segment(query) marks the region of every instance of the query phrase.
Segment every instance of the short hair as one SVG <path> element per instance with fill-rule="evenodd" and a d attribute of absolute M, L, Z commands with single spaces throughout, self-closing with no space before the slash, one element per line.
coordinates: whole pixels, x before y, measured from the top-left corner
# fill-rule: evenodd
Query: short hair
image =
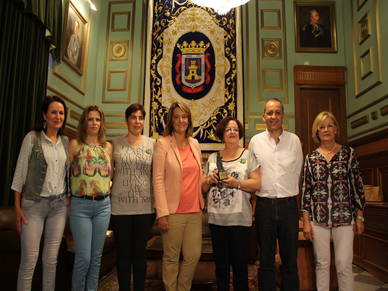
<path fill-rule="evenodd" d="M 146 115 L 146 113 L 143 105 L 137 103 L 133 103 L 135 104 L 132 104 L 126 109 L 125 114 L 125 119 L 127 120 L 130 116 L 131 114 L 135 112 L 140 111 L 144 119 Z"/>
<path fill-rule="evenodd" d="M 327 111 L 323 111 L 319 113 L 314 120 L 312 127 L 312 137 L 314 141 L 316 144 L 320 144 L 320 139 L 318 135 L 318 130 L 322 123 L 326 118 L 330 118 L 334 123 L 337 129 L 337 133 L 339 136 L 339 125 L 337 120 L 333 114 L 331 112 Z"/>
<path fill-rule="evenodd" d="M 282 102 L 282 101 L 277 98 L 272 98 L 268 100 L 267 100 L 264 106 L 263 112 L 265 115 L 266 111 L 266 107 L 267 103 L 271 102 L 269 101 L 274 101 L 279 102 L 281 106 L 282 113 L 283 115 L 285 111 L 284 110 L 284 106 Z"/>
<path fill-rule="evenodd" d="M 48 109 L 51 103 L 56 102 L 58 102 L 62 104 L 64 108 L 64 121 L 62 127 L 58 130 L 58 135 L 63 135 L 66 124 L 67 116 L 67 107 L 64 101 L 64 100 L 57 96 L 46 96 L 43 101 L 41 108 L 41 113 L 36 123 L 35 130 L 36 131 L 46 130 L 45 129 L 45 121 L 43 117 L 43 114 L 47 114 L 48 113 Z"/>
<path fill-rule="evenodd" d="M 172 135 L 174 129 L 173 128 L 173 115 L 175 108 L 179 108 L 184 112 L 188 114 L 188 120 L 189 122 L 188 127 L 186 131 L 186 137 L 192 136 L 193 132 L 193 128 L 192 115 L 190 109 L 186 104 L 179 102 L 175 102 L 173 103 L 172 103 L 169 109 L 167 117 L 167 121 L 166 126 L 164 130 L 164 136 L 167 136 Z"/>
<path fill-rule="evenodd" d="M 237 118 L 229 116 L 227 116 L 219 122 L 216 128 L 215 135 L 216 133 L 217 138 L 223 141 L 226 127 L 230 121 L 234 121 L 237 123 L 239 131 L 239 138 L 240 140 L 243 136 L 243 127 L 241 123 Z"/>
<path fill-rule="evenodd" d="M 78 124 L 78 141 L 83 144 L 87 143 L 86 142 L 87 130 L 87 117 L 89 113 L 89 112 L 96 111 L 99 113 L 101 121 L 100 124 L 100 128 L 98 134 L 98 140 L 101 145 L 105 146 L 106 142 L 106 138 L 105 133 L 106 135 L 105 119 L 103 111 L 96 105 L 91 105 L 87 107 L 86 107 L 82 113 Z"/>

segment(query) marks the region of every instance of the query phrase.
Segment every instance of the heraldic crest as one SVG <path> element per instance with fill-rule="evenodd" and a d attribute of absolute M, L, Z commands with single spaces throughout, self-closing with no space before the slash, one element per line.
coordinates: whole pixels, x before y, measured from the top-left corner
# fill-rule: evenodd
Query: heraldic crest
<path fill-rule="evenodd" d="M 178 41 L 174 50 L 173 65 L 173 83 L 176 90 L 183 98 L 189 99 L 197 99 L 201 98 L 208 93 L 214 81 L 214 51 L 209 40 L 204 34 L 197 32 L 191 32 L 182 36 Z"/>
<path fill-rule="evenodd" d="M 147 67 L 145 105 L 150 107 L 149 128 L 149 135 L 157 138 L 164 130 L 168 109 L 172 103 L 177 101 L 184 103 L 191 109 L 194 129 L 193 136 L 200 142 L 202 150 L 216 150 L 222 146 L 215 134 L 216 127 L 220 120 L 227 116 L 233 116 L 243 119 L 242 96 L 242 77 L 238 72 L 242 72 L 240 59 L 237 52 L 242 49 L 236 38 L 238 29 L 236 19 L 236 11 L 233 10 L 226 15 L 219 15 L 211 9 L 196 6 L 192 2 L 184 0 L 151 0 L 152 14 L 152 31 L 149 36 L 151 49 Z"/>

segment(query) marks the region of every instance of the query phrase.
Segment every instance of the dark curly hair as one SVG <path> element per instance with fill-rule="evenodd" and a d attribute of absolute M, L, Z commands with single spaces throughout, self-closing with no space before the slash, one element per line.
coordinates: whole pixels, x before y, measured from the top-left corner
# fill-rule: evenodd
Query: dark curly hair
<path fill-rule="evenodd" d="M 218 139 L 219 138 L 223 142 L 225 129 L 228 124 L 230 121 L 234 121 L 237 123 L 239 131 L 239 138 L 241 139 L 243 136 L 243 127 L 241 123 L 237 118 L 229 116 L 227 116 L 218 123 L 215 133 Z"/>

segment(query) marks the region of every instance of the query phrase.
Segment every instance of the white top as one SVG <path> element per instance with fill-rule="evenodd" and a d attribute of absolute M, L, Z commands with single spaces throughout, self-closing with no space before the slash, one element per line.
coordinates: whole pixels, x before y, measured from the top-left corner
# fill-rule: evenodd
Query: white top
<path fill-rule="evenodd" d="M 45 197 L 61 194 L 65 192 L 66 162 L 66 152 L 61 139 L 59 136 L 57 142 L 53 142 L 42 130 L 41 141 L 43 152 L 47 165 L 47 169 L 45 178 L 40 196 Z M 32 143 L 33 135 L 35 135 L 35 131 L 31 131 L 24 137 L 19 154 L 12 184 L 11 189 L 17 192 L 22 192 L 23 185 L 25 184 L 28 170 L 28 164 L 33 145 Z"/>
<path fill-rule="evenodd" d="M 229 188 L 220 184 L 211 186 L 208 193 L 207 206 L 208 215 L 210 224 L 225 226 L 245 226 L 250 227 L 252 224 L 252 207 L 250 201 L 251 193 L 235 188 Z M 249 150 L 244 150 L 237 159 L 229 161 L 222 161 L 223 166 L 228 175 L 240 180 L 248 179 L 250 174 L 259 167 L 255 158 Z M 205 169 L 204 169 L 207 174 L 217 169 L 217 153 L 212 153 L 209 157 Z"/>
<path fill-rule="evenodd" d="M 279 137 L 279 142 L 277 145 L 275 141 L 271 136 L 267 130 L 256 135 L 250 140 L 249 148 L 254 154 L 261 168 L 262 178 L 262 185 L 260 190 L 256 192 L 256 196 L 271 198 L 281 198 L 294 196 L 299 193 L 299 181 L 302 168 L 303 156 L 301 145 L 299 138 L 294 134 L 283 130 L 282 134 Z"/>

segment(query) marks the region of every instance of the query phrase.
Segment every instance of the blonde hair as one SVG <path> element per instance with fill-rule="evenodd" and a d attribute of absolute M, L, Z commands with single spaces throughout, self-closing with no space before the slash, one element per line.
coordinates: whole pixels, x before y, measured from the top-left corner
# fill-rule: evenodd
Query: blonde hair
<path fill-rule="evenodd" d="M 316 144 L 320 144 L 320 139 L 318 135 L 318 132 L 319 128 L 323 122 L 326 118 L 330 118 L 334 123 L 334 124 L 337 129 L 337 135 L 339 135 L 339 129 L 338 122 L 334 115 L 331 112 L 327 111 L 323 111 L 319 113 L 314 120 L 312 127 L 312 137 L 313 139 Z"/>
<path fill-rule="evenodd" d="M 100 114 L 100 117 L 101 121 L 99 130 L 98 135 L 98 139 L 99 143 L 103 146 L 105 146 L 106 142 L 106 138 L 105 133 L 106 135 L 105 119 L 103 111 L 96 105 L 92 105 L 85 108 L 80 118 L 78 125 L 78 139 L 79 143 L 81 143 L 85 144 L 87 142 L 85 142 L 87 134 L 87 117 L 89 113 L 89 112 L 96 111 Z"/>
<path fill-rule="evenodd" d="M 188 127 L 186 131 L 186 137 L 192 136 L 193 132 L 193 128 L 192 117 L 190 109 L 186 104 L 179 102 L 176 102 L 172 103 L 169 109 L 167 117 L 167 122 L 166 126 L 164 130 L 164 136 L 168 136 L 172 134 L 174 130 L 173 125 L 173 114 L 175 109 L 178 108 L 182 110 L 184 112 L 188 114 L 188 120 L 189 122 Z"/>

